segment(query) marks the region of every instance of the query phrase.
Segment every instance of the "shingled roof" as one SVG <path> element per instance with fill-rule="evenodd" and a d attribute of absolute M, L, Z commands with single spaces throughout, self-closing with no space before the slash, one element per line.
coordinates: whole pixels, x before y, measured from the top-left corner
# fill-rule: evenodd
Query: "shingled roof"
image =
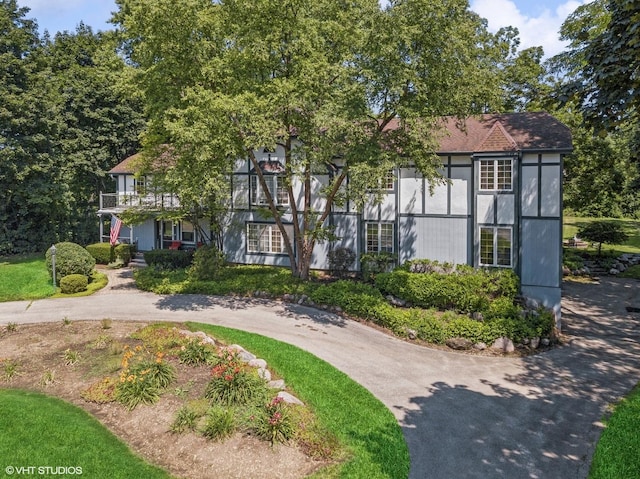
<path fill-rule="evenodd" d="M 446 131 L 440 142 L 439 153 L 476 153 L 518 151 L 545 151 L 554 150 L 564 152 L 572 151 L 572 136 L 569 128 L 546 112 L 522 112 L 524 113 L 488 114 L 466 119 L 461 128 L 456 118 L 447 118 L 442 122 Z"/>
<path fill-rule="evenodd" d="M 440 139 L 438 153 L 442 154 L 453 153 L 479 153 L 529 151 L 551 151 L 568 152 L 572 151 L 572 136 L 568 127 L 546 112 L 524 112 L 520 113 L 488 114 L 468 118 L 461 124 L 456 118 L 448 117 L 442 120 L 443 134 Z M 127 158 L 110 170 L 108 174 L 134 174 L 140 168 L 141 154 L 139 153 Z M 168 150 L 161 155 L 165 167 L 175 161 Z M 279 173 L 273 169 L 274 165 L 268 164 L 260 166 L 269 173 Z M 388 129 L 397 128 L 397 122 L 390 122 Z"/>

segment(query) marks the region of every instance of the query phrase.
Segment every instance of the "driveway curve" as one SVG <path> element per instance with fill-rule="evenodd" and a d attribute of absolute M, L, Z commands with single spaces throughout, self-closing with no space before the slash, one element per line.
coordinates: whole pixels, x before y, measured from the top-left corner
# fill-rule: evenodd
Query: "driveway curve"
<path fill-rule="evenodd" d="M 601 420 L 609 405 L 627 393 L 640 379 L 640 281 L 604 278 L 597 284 L 567 283 L 564 288 L 563 316 L 566 345 L 545 353 L 524 358 L 502 358 L 467 355 L 421 347 L 395 338 L 377 330 L 323 311 L 279 302 L 194 295 L 161 296 L 137 291 L 132 285 L 129 270 L 110 271 L 110 287 L 90 297 L 0 303 L 0 324 L 92 319 L 133 319 L 183 322 L 194 321 L 231 327 L 257 333 L 298 346 L 327 361 L 367 388 L 393 412 L 402 427 L 410 451 L 412 479 L 438 478 L 586 478 L 593 451 L 602 428 Z"/>

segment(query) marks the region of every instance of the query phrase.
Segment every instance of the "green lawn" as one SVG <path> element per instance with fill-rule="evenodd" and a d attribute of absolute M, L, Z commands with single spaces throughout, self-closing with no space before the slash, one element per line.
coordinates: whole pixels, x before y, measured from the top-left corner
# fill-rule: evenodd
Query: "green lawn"
<path fill-rule="evenodd" d="M 57 277 L 58 287 L 54 289 L 52 279 L 47 271 L 43 253 L 35 255 L 19 256 L 0 258 L 0 302 L 24 300 L 32 300 L 50 297 L 73 297 L 86 296 L 91 294 L 107 285 L 108 281 L 107 276 L 94 270 L 86 291 L 73 294 L 60 294 L 59 281 Z"/>
<path fill-rule="evenodd" d="M 8 301 L 38 299 L 52 296 L 55 292 L 52 281 L 45 266 L 44 254 L 38 254 L 36 255 L 22 256 L 16 257 L 0 258 L 0 302 Z"/>
<path fill-rule="evenodd" d="M 575 236 L 581 224 L 590 222 L 603 220 L 610 221 L 620 224 L 629 237 L 627 241 L 623 244 L 615 245 L 603 244 L 603 253 L 607 251 L 613 250 L 617 253 L 640 253 L 640 220 L 613 218 L 593 218 L 565 216 L 563 227 L 563 239 L 569 239 Z M 590 248 L 589 250 L 596 251 L 596 248 Z"/>
<path fill-rule="evenodd" d="M 36 393 L 17 390 L 0 390 L 0 455 L 2 464 L 0 470 L 7 471 L 9 467 L 15 467 L 13 477 L 21 475 L 18 467 L 36 467 L 35 472 L 28 475 L 34 477 L 80 477 L 122 479 L 136 478 L 155 479 L 168 479 L 172 477 L 160 468 L 148 464 L 133 454 L 128 447 L 86 412 L 63 401 Z M 78 468 L 64 474 L 57 467 Z M 36 473 L 38 468 L 50 467 L 54 470 L 42 470 L 43 474 Z"/>
<path fill-rule="evenodd" d="M 605 421 L 606 426 L 596 447 L 588 479 L 603 479 L 636 478 L 640 477 L 640 433 L 640 387 L 636 387 L 626 398 L 617 405 L 611 417 Z"/>

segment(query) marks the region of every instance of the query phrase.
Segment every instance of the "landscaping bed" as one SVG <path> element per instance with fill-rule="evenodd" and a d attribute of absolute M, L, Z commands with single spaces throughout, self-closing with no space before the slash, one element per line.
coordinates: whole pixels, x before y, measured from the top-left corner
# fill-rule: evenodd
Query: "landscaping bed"
<path fill-rule="evenodd" d="M 185 405 L 202 403 L 207 389 L 212 381 L 212 364 L 190 365 L 180 360 L 174 353 L 180 349 L 160 350 L 154 328 L 146 328 L 147 334 L 140 334 L 140 329 L 149 323 L 104 320 L 100 322 L 70 321 L 32 325 L 9 325 L 0 338 L 0 386 L 37 391 L 61 398 L 86 410 L 149 462 L 161 466 L 174 475 L 187 478 L 215 477 L 290 478 L 304 477 L 337 460 L 341 454 L 340 447 L 331 442 L 331 434 L 326 434 L 329 450 L 322 450 L 317 437 L 305 435 L 306 442 L 299 441 L 300 434 L 281 441 L 277 436 L 273 441 L 261 439 L 255 431 L 245 427 L 239 427 L 222 440 L 213 440 L 204 436 L 199 429 L 176 432 L 176 415 Z M 134 362 L 146 354 L 173 369 L 176 377 L 169 385 L 161 389 L 159 398 L 153 404 L 125 402 L 108 387 L 99 392 L 95 387 L 110 377 L 116 382 L 138 374 L 140 381 L 144 372 L 135 372 Z M 210 401 L 204 400 L 206 411 Z"/>

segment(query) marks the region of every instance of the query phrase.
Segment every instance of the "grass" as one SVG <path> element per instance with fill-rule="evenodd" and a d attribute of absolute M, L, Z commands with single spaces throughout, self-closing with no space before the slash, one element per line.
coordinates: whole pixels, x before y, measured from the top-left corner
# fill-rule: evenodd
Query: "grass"
<path fill-rule="evenodd" d="M 640 385 L 636 387 L 630 394 L 616 406 L 612 415 L 606 422 L 606 426 L 596 447 L 588 479 L 611 479 L 640 477 L 640 435 L 638 431 L 640 427 Z"/>
<path fill-rule="evenodd" d="M 61 294 L 59 288 L 54 289 L 53 284 L 46 267 L 43 253 L 32 255 L 7 257 L 0 259 L 0 302 L 41 299 L 51 297 L 77 297 L 90 295 L 105 287 L 108 281 L 107 275 L 94 271 L 86 291 L 73 294 Z"/>
<path fill-rule="evenodd" d="M 603 253 L 608 250 L 613 251 L 615 255 L 626 253 L 640 253 L 640 220 L 613 218 L 599 218 L 581 217 L 565 216 L 563 227 L 563 239 L 568 239 L 572 238 L 576 235 L 581 224 L 593 221 L 605 220 L 620 224 L 629 237 L 627 241 L 623 244 L 603 244 Z M 597 247 L 590 247 L 586 251 L 597 252 Z"/>
<path fill-rule="evenodd" d="M 392 413 L 367 390 L 327 363 L 294 346 L 254 334 L 218 326 L 190 323 L 190 329 L 204 331 L 230 344 L 237 343 L 258 356 L 264 358 L 278 375 L 286 378 L 287 383 L 301 400 L 311 405 L 320 423 L 340 439 L 353 454 L 348 461 L 328 470 L 322 471 L 312 477 L 319 478 L 384 478 L 393 479 L 407 477 L 409 472 L 409 453 L 401 429 Z"/>
<path fill-rule="evenodd" d="M 156 479 L 168 479 L 172 477 L 160 468 L 148 464 L 133 454 L 128 447 L 87 413 L 76 407 L 63 401 L 36 393 L 17 390 L 0 390 L 0 431 L 0 450 L 2 454 L 3 467 L 12 466 L 16 468 L 33 466 L 37 468 L 49 466 L 54 469 L 58 467 L 81 468 L 81 472 L 74 470 L 78 477 L 108 477 L 114 479 L 143 478 Z M 61 474 L 38 474 L 37 477 L 56 477 Z"/>
<path fill-rule="evenodd" d="M 45 265 L 44 255 L 30 255 L 26 256 L 17 256 L 0 259 L 0 302 L 22 300 L 40 299 L 52 296 L 55 292 L 52 282 Z"/>

